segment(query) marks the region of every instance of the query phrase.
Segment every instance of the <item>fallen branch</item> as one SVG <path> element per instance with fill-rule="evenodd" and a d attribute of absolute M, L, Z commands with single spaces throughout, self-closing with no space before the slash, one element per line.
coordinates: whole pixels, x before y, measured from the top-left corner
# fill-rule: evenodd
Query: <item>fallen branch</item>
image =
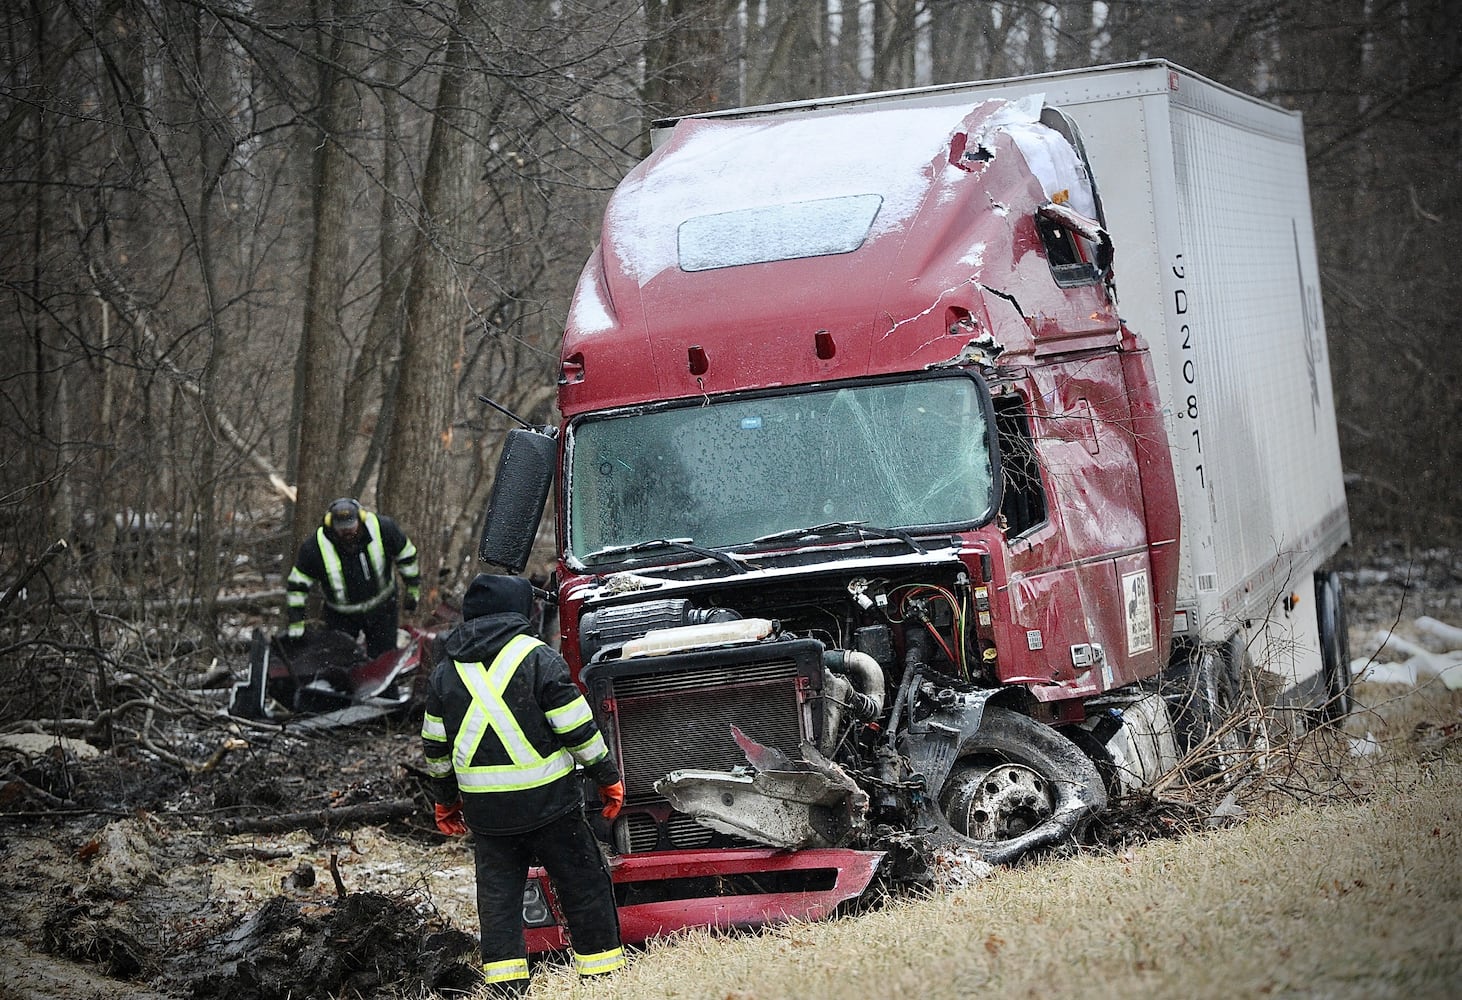
<path fill-rule="evenodd" d="M 418 805 L 410 800 L 389 800 L 389 801 L 266 816 L 222 820 L 217 824 L 219 831 L 226 834 L 241 833 L 282 833 L 309 827 L 339 827 L 347 825 L 377 823 L 406 817 L 418 811 Z"/>
<path fill-rule="evenodd" d="M 224 848 L 220 853 L 225 857 L 236 860 L 272 861 L 285 859 L 293 856 L 293 851 L 281 848 L 272 849 L 249 845 Z"/>
<path fill-rule="evenodd" d="M 62 538 L 51 544 L 21 576 L 15 584 L 0 597 L 0 614 L 2 614 L 24 589 L 31 579 L 44 568 L 47 563 L 68 549 L 68 543 Z"/>
<path fill-rule="evenodd" d="M 146 611 L 168 611 L 200 607 L 203 602 L 201 598 L 186 596 L 138 599 L 127 597 L 106 597 L 78 594 L 57 595 L 56 601 L 66 610 L 83 610 L 89 608 L 117 608 L 126 610 L 139 609 Z M 271 607 L 281 603 L 287 592 L 282 588 L 238 594 L 220 594 L 214 600 L 215 607 L 231 609 Z"/>

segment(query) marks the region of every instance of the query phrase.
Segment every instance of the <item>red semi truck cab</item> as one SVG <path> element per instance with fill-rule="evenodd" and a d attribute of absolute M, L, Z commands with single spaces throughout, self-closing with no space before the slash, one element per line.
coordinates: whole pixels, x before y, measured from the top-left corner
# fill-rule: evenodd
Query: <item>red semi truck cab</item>
<path fill-rule="evenodd" d="M 915 878 L 935 847 L 956 848 L 997 864 L 1074 835 L 1111 795 L 1162 775 L 1197 732 L 1192 687 L 1206 683 L 1174 635 L 1182 554 L 1171 415 L 1148 346 L 1118 313 L 1113 242 L 1095 177 L 1074 120 L 1042 99 L 915 99 L 758 109 L 678 120 L 616 190 L 572 302 L 561 353 L 560 426 L 510 432 L 482 544 L 485 561 L 521 571 L 546 495 L 556 486 L 559 643 L 625 774 L 626 806 L 605 830 L 627 942 L 692 926 L 747 926 L 834 913 L 881 875 Z M 525 904 L 534 951 L 565 944 L 547 881 L 536 880 Z"/>

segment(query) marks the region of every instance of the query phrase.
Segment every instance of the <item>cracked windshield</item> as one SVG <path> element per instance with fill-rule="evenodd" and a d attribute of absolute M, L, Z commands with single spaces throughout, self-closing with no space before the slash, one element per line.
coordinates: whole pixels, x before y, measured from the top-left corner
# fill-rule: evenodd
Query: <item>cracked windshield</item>
<path fill-rule="evenodd" d="M 964 375 L 905 382 L 834 387 L 811 392 L 707 402 L 651 412 L 639 412 L 581 421 L 570 430 L 569 548 L 580 561 L 608 561 L 614 555 L 599 550 L 657 539 L 690 539 L 702 546 L 733 546 L 776 532 L 835 521 L 862 522 L 877 528 L 967 524 L 987 518 L 992 505 L 992 475 L 983 385 Z"/>

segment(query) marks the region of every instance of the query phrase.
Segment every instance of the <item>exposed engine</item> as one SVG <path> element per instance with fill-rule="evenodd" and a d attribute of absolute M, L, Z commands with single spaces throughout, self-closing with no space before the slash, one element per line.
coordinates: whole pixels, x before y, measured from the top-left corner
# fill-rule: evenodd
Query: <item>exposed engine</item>
<path fill-rule="evenodd" d="M 593 606 L 578 622 L 582 678 L 618 758 L 626 783 L 626 806 L 613 829 L 614 846 L 623 854 L 672 849 L 758 844 L 788 848 L 866 846 L 887 830 L 917 830 L 973 845 L 990 860 L 1003 860 L 1060 837 L 1105 803 L 1105 789 L 1093 762 L 1063 735 L 1023 714 L 1022 691 L 996 686 L 988 673 L 994 647 L 975 623 L 982 594 L 960 567 L 948 563 L 905 576 L 827 575 L 786 588 L 743 578 L 683 598 L 631 593 Z M 1093 721 L 1082 741 L 1109 767 L 1129 740 L 1116 711 Z"/>

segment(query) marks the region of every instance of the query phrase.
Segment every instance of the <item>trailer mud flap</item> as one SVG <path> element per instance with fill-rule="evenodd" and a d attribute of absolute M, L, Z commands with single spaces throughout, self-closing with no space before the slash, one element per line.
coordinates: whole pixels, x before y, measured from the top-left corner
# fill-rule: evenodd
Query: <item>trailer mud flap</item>
<path fill-rule="evenodd" d="M 622 942 L 632 945 L 692 928 L 754 929 L 794 920 L 814 921 L 826 918 L 864 894 L 880 869 L 887 852 L 840 849 L 779 850 L 768 848 L 738 848 L 709 850 L 657 852 L 613 857 L 610 868 L 618 901 Z M 563 950 L 569 946 L 557 901 L 550 895 L 552 909 L 559 918 L 552 926 L 530 927 L 525 931 L 529 953 Z M 550 888 L 542 868 L 533 868 L 529 877 Z M 718 886 L 722 894 L 707 893 L 708 886 Z"/>

